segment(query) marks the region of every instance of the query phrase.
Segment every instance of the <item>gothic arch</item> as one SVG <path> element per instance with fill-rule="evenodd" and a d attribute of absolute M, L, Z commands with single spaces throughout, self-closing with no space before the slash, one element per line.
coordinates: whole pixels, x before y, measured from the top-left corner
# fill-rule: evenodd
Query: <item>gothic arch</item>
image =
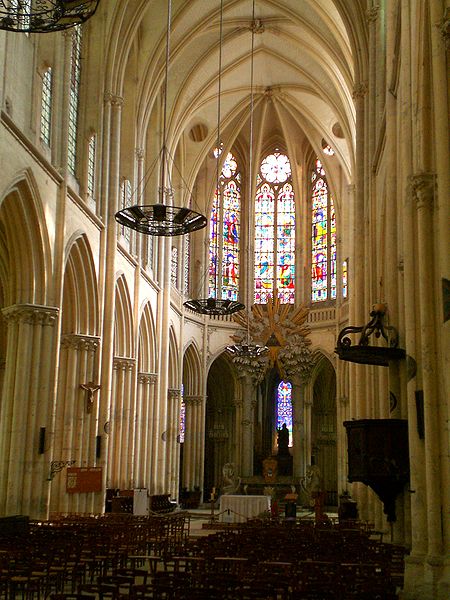
<path fill-rule="evenodd" d="M 134 353 L 134 346 L 132 337 L 133 327 L 133 315 L 129 291 L 125 277 L 122 275 L 117 279 L 116 286 L 115 308 L 114 343 L 114 352 L 115 356 L 132 357 Z"/>
<path fill-rule="evenodd" d="M 185 351 L 183 359 L 183 378 L 184 394 L 188 396 L 198 396 L 202 391 L 202 384 L 203 380 L 202 375 L 202 367 L 200 355 L 198 348 L 195 342 L 191 342 L 188 346 Z"/>
<path fill-rule="evenodd" d="M 47 287 L 51 270 L 51 263 L 48 236 L 44 226 L 45 221 L 37 187 L 31 172 L 27 171 L 19 176 L 6 191 L 0 206 L 0 284 L 3 289 L 3 298 L 5 306 L 24 303 L 45 305 L 50 291 Z"/>
<path fill-rule="evenodd" d="M 62 328 L 62 334 L 75 333 L 89 335 L 98 335 L 99 327 L 99 318 L 97 278 L 92 253 L 88 240 L 85 235 L 81 235 L 73 241 L 68 250 L 64 276 L 63 293 Z"/>
<path fill-rule="evenodd" d="M 326 503 L 333 506 L 337 505 L 338 480 L 337 461 L 337 414 L 336 391 L 336 375 L 334 367 L 329 358 L 320 352 L 315 352 L 316 363 L 311 377 L 312 395 L 311 433 L 311 461 L 318 465 L 322 475 L 327 496 Z"/>
<path fill-rule="evenodd" d="M 168 379 L 168 389 L 175 389 L 179 387 L 180 383 L 179 379 L 180 375 L 179 354 L 178 345 L 174 328 L 170 326 L 169 335 L 169 346 Z"/>
<path fill-rule="evenodd" d="M 157 361 L 156 338 L 154 320 L 150 302 L 146 302 L 141 314 L 139 329 L 138 363 L 138 372 L 143 373 L 155 373 Z"/>

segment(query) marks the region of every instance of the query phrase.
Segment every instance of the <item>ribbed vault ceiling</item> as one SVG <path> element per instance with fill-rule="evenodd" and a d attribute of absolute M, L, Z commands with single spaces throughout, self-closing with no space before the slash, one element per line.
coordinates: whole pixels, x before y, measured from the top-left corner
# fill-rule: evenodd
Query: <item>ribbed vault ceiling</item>
<path fill-rule="evenodd" d="M 269 139 L 283 137 L 290 151 L 297 154 L 308 145 L 318 152 L 324 138 L 335 150 L 339 163 L 350 181 L 354 156 L 355 113 L 352 97 L 353 88 L 362 75 L 354 72 L 361 67 L 365 33 L 359 0 L 256 0 L 256 17 L 259 27 L 254 39 L 254 95 L 256 108 L 255 119 L 259 125 L 256 142 L 261 146 Z M 183 152 L 193 178 L 217 137 L 220 0 L 173 0 L 168 100 L 168 140 L 173 154 L 183 134 L 187 134 Z M 155 120 L 164 83 L 167 0 L 123 0 L 117 5 L 111 26 L 109 79 L 125 100 L 125 110 L 132 110 L 140 145 L 144 148 L 150 132 L 154 135 Z M 247 139 L 250 96 L 252 0 L 224 0 L 221 94 L 221 127 L 225 144 L 229 147 L 240 138 L 243 148 Z M 127 87 L 131 80 L 135 85 L 131 109 Z M 341 130 L 338 138 L 335 134 L 336 128 Z"/>

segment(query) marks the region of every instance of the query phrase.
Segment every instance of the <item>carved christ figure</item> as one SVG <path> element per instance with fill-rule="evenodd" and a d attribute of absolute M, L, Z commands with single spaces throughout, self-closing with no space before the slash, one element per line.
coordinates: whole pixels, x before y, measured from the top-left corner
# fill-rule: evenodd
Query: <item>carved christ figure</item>
<path fill-rule="evenodd" d="M 94 394 L 99 390 L 101 386 L 91 381 L 85 384 L 80 384 L 80 388 L 84 389 L 87 393 L 86 404 L 86 412 L 91 414 L 94 401 Z"/>

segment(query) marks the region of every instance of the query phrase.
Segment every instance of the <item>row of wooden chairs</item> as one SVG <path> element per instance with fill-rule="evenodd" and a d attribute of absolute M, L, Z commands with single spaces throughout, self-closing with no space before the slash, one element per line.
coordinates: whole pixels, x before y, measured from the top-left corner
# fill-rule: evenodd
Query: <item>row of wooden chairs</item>
<path fill-rule="evenodd" d="M 82 586 L 109 584 L 101 579 L 129 566 L 129 561 L 135 562 L 141 557 L 149 558 L 148 550 L 157 550 L 162 557 L 173 551 L 184 541 L 186 534 L 185 523 L 188 516 L 184 513 L 130 519 L 89 517 L 63 518 L 52 521 L 30 523 L 28 528 L 15 533 L 10 531 L 5 535 L 0 535 L 0 597 L 9 600 L 20 597 L 24 600 L 37 600 L 48 597 L 49 593 L 60 594 L 69 591 L 76 594 Z M 149 563 L 154 571 L 160 558 L 156 556 Z"/>

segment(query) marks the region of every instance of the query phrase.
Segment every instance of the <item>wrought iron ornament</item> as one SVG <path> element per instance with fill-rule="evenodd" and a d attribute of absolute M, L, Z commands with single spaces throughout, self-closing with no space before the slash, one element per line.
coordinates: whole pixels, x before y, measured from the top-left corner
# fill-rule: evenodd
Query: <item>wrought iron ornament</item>
<path fill-rule="evenodd" d="M 405 350 L 398 348 L 398 331 L 392 326 L 386 325 L 384 321 L 387 308 L 385 304 L 375 304 L 370 314 L 371 319 L 365 326 L 349 326 L 342 329 L 338 336 L 335 352 L 339 355 L 339 359 L 362 364 L 368 364 L 382 366 L 389 366 L 389 362 L 402 359 L 406 356 Z M 387 342 L 388 346 L 377 346 L 369 344 L 369 339 L 373 334 L 376 339 L 382 337 Z M 351 340 L 347 334 L 361 333 L 358 344 L 352 345 Z"/>
<path fill-rule="evenodd" d="M 0 0 L 0 29 L 18 32 L 43 33 L 67 29 L 83 23 L 93 16 L 101 0 Z"/>

